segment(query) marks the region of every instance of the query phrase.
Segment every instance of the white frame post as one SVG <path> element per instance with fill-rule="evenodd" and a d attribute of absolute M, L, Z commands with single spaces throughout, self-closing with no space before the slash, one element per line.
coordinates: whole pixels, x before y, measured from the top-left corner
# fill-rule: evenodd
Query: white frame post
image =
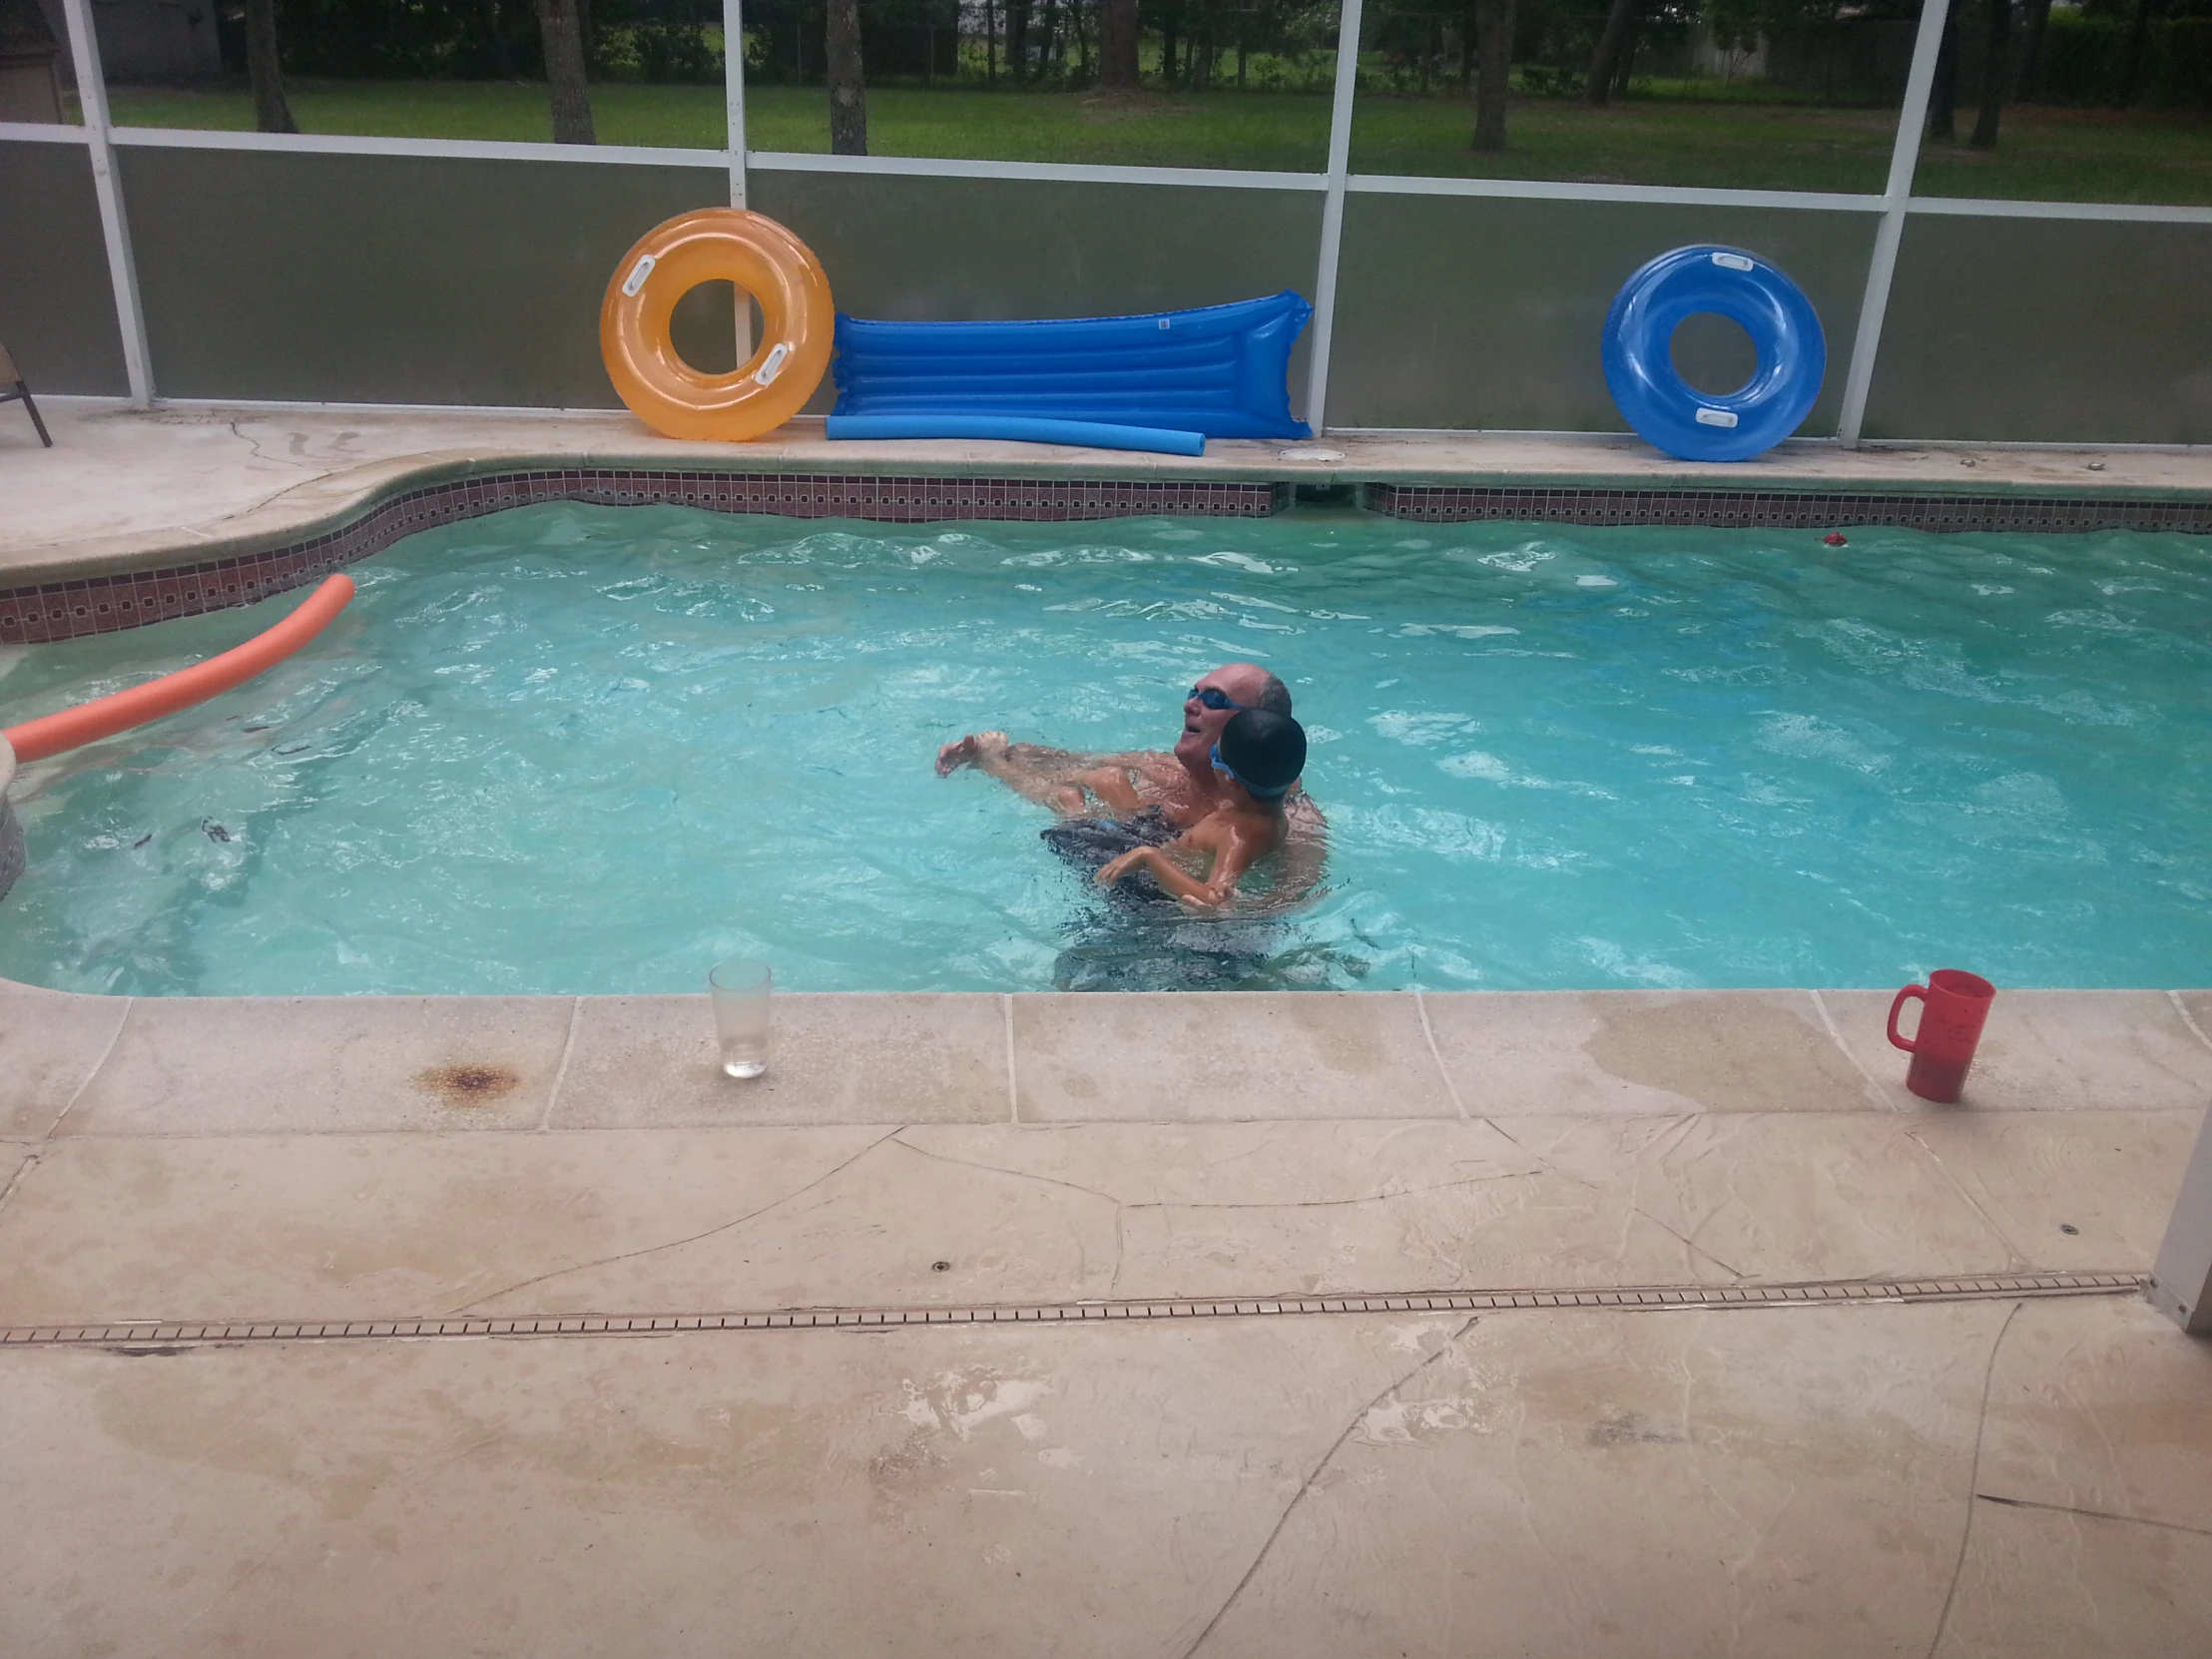
<path fill-rule="evenodd" d="M 2208 1115 L 2185 1173 L 2166 1234 L 2156 1259 L 2148 1289 L 2149 1301 L 2191 1336 L 2212 1336 L 2212 1115 Z"/>
<path fill-rule="evenodd" d="M 1895 142 L 1881 219 L 1878 225 L 1840 410 L 1838 440 L 1842 447 L 1855 448 L 1860 444 L 1864 418 L 1921 148 L 1941 34 L 1955 0 L 1925 0 Z"/>
<path fill-rule="evenodd" d="M 744 40 L 742 20 L 742 0 L 723 0 L 723 24 L 725 39 L 726 120 L 726 148 L 729 153 L 729 179 L 730 207 L 742 210 L 748 208 L 747 143 L 744 68 Z"/>
<path fill-rule="evenodd" d="M 1326 431 L 1326 403 L 1333 338 L 1345 200 L 1349 170 L 1349 148 L 1355 101 L 1364 0 L 1341 0 L 1338 54 L 1326 174 L 1324 206 L 1317 275 L 1306 417 L 1318 438 Z"/>
<path fill-rule="evenodd" d="M 111 277 L 131 403 L 142 408 L 152 405 L 153 389 L 145 324 L 128 225 L 115 168 L 112 126 L 89 0 L 63 0 L 80 106 Z"/>
<path fill-rule="evenodd" d="M 723 0 L 723 23 L 725 39 L 726 143 L 730 207 L 740 210 L 748 209 L 748 169 L 742 0 Z M 754 355 L 751 296 L 740 288 L 735 295 L 735 361 L 742 366 Z"/>

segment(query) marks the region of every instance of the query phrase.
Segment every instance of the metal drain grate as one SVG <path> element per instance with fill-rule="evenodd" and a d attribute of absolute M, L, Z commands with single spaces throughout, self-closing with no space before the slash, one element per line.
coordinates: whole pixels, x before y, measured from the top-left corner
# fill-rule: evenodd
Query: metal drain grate
<path fill-rule="evenodd" d="M 1390 1313 L 1474 1313 L 1516 1310 L 1726 1308 L 1852 1303 L 1898 1304 L 2116 1294 L 2141 1291 L 2142 1275 L 2116 1273 L 2054 1273 L 1727 1287 L 1675 1286 L 1608 1289 L 1459 1291 L 1386 1295 L 1052 1303 L 937 1307 L 788 1310 L 671 1315 L 592 1315 L 402 1319 L 374 1321 L 151 1322 L 0 1328 L 0 1347 L 115 1346 L 645 1335 L 680 1333 L 1081 1323 Z"/>

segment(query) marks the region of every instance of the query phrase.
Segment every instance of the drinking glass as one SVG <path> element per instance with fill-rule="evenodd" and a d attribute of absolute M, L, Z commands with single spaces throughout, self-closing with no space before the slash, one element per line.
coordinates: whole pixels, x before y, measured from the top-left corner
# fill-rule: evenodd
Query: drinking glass
<path fill-rule="evenodd" d="M 709 974 L 722 1070 L 734 1079 L 761 1076 L 767 1069 L 770 1051 L 772 969 L 767 963 L 735 958 L 716 965 Z"/>

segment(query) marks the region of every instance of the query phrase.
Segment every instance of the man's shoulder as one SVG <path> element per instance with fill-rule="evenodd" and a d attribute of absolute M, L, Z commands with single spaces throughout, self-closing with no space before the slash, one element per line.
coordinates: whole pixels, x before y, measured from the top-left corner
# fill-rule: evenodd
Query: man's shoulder
<path fill-rule="evenodd" d="M 1150 773 L 1158 773 L 1169 769 L 1179 774 L 1184 770 L 1172 754 L 1158 751 L 1132 751 L 1119 753 L 1107 758 L 1111 763 Z"/>

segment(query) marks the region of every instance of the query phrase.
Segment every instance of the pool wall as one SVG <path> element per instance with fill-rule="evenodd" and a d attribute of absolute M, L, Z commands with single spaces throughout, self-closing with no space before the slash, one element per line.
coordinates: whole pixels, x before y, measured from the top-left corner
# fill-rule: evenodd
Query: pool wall
<path fill-rule="evenodd" d="M 6 737 L 0 734 L 0 897 L 4 897 L 26 866 L 27 852 L 23 828 L 8 798 L 16 769 L 16 755 Z"/>
<path fill-rule="evenodd" d="M 1305 491 L 1317 498 L 1419 522 L 1457 522 L 1483 519 L 1804 530 L 1880 524 L 1937 532 L 2131 529 L 2212 533 L 2212 492 L 1850 489 L 1810 476 L 1739 489 L 1552 480 L 1397 482 L 1308 466 L 1298 478 L 1241 475 L 1237 464 L 1210 467 L 1207 477 L 1147 476 L 1157 461 L 1120 476 L 1039 469 L 1024 475 L 980 476 L 948 466 L 935 472 L 754 471 L 578 464 L 571 457 L 423 458 L 334 474 L 226 525 L 118 548 L 76 547 L 43 559 L 16 559 L 0 596 L 0 645 L 52 642 L 247 604 L 304 585 L 422 530 L 507 509 L 564 499 L 614 507 L 671 504 L 724 512 L 905 523 L 975 520 L 1074 522 L 1131 516 L 1258 517 L 1285 510 Z"/>

